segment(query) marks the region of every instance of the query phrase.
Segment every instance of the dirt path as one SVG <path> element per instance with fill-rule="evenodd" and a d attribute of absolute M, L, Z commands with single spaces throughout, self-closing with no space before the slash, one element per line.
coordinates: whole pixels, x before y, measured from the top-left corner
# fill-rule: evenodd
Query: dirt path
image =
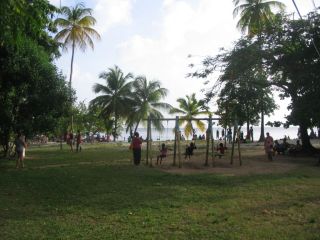
<path fill-rule="evenodd" d="M 194 155 L 190 160 L 182 158 L 182 168 L 178 168 L 177 166 L 172 166 L 173 160 L 171 156 L 163 162 L 161 166 L 157 165 L 153 166 L 165 172 L 172 173 L 190 174 L 195 173 L 215 173 L 234 176 L 239 175 L 264 174 L 271 173 L 284 173 L 296 169 L 309 166 L 314 167 L 317 163 L 317 159 L 311 157 L 299 156 L 296 157 L 283 155 L 275 155 L 272 162 L 267 160 L 261 145 L 251 145 L 246 147 L 242 148 L 242 166 L 240 166 L 238 156 L 236 151 L 233 165 L 230 164 L 230 149 L 220 160 L 217 156 L 214 161 L 214 168 L 213 163 L 210 158 L 208 167 L 204 165 L 205 161 L 205 154 L 203 153 Z"/>

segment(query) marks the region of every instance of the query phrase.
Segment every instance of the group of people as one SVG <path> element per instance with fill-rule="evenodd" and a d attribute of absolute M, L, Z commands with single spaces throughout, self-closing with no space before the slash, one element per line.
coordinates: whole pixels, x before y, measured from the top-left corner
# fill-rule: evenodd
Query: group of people
<path fill-rule="evenodd" d="M 135 165 L 139 165 L 141 161 L 141 150 L 142 142 L 143 142 L 138 132 L 135 132 L 130 145 L 129 148 L 133 153 L 133 160 Z M 165 143 L 162 143 L 159 149 L 159 153 L 157 156 L 157 160 L 156 164 L 162 164 L 163 158 L 164 160 L 167 156 L 169 148 L 167 147 Z M 197 148 L 194 141 L 189 143 L 191 144 L 187 145 L 186 144 L 185 153 L 185 159 L 190 159 L 193 154 L 195 148 L 196 150 Z M 219 156 L 219 158 L 224 155 L 226 148 L 223 143 L 219 143 L 216 149 L 216 156 Z"/>
<path fill-rule="evenodd" d="M 282 143 L 278 143 L 280 142 L 277 140 L 273 141 L 273 139 L 267 131 L 266 136 L 264 143 L 264 147 L 268 160 L 272 161 L 275 154 L 275 153 L 280 154 L 290 154 L 294 155 L 300 151 L 301 151 L 302 147 L 299 140 L 296 141 L 296 145 L 292 145 L 287 142 L 287 137 L 283 138 Z"/>
<path fill-rule="evenodd" d="M 67 132 L 65 136 L 65 140 L 68 145 L 70 146 L 70 150 L 73 152 L 74 151 L 73 146 L 76 142 L 76 152 L 81 152 L 82 148 L 81 145 L 82 141 L 82 137 L 80 131 L 81 130 L 78 130 L 76 135 L 74 139 L 74 134 L 73 134 L 71 130 L 71 132 Z"/>

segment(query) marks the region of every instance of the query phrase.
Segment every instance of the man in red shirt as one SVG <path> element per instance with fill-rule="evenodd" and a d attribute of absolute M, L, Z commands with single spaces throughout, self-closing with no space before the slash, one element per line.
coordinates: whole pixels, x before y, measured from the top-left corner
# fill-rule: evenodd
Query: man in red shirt
<path fill-rule="evenodd" d="M 141 160 L 141 147 L 142 141 L 139 137 L 139 133 L 137 132 L 135 132 L 134 135 L 134 137 L 132 141 L 131 145 L 133 152 L 134 163 L 135 165 L 139 165 Z"/>

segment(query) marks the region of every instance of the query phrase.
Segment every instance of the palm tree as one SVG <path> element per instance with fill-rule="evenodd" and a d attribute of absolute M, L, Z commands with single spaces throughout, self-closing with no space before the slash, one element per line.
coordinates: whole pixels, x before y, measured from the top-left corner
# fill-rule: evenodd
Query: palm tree
<path fill-rule="evenodd" d="M 233 12 L 234 18 L 240 13 L 240 18 L 237 24 L 237 26 L 242 32 L 247 34 L 250 37 L 258 36 L 258 42 L 261 50 L 262 46 L 261 39 L 261 34 L 266 31 L 268 26 L 272 24 L 275 15 L 272 11 L 271 8 L 282 10 L 286 7 L 284 4 L 278 1 L 258 0 L 233 0 L 234 5 L 235 3 L 235 8 Z M 261 116 L 261 132 L 259 141 L 264 141 L 264 108 L 262 105 Z M 260 76 L 260 81 L 266 81 L 266 77 L 263 73 L 262 66 L 262 59 L 260 59 L 261 65 L 258 76 Z"/>
<path fill-rule="evenodd" d="M 272 11 L 271 8 L 282 10 L 286 7 L 284 4 L 278 1 L 258 0 L 233 0 L 234 5 L 235 3 L 235 8 L 233 12 L 235 18 L 240 12 L 240 18 L 237 24 L 237 28 L 239 28 L 243 33 L 247 33 L 247 35 L 251 36 L 255 36 L 261 34 L 265 30 L 268 25 L 272 24 L 275 15 Z"/>
<path fill-rule="evenodd" d="M 194 118 L 199 115 L 206 114 L 210 114 L 209 110 L 205 110 L 203 101 L 199 101 L 195 98 L 195 94 L 194 92 L 191 96 L 186 95 L 186 99 L 182 98 L 176 99 L 179 104 L 179 108 L 172 108 L 170 111 L 171 114 L 175 113 L 182 114 L 179 123 L 180 126 L 184 124 L 185 124 L 184 131 L 187 138 L 190 134 L 191 136 L 196 133 L 195 132 L 194 123 L 201 132 L 205 132 L 205 123 L 200 120 L 195 120 L 197 121 L 191 120 Z"/>
<path fill-rule="evenodd" d="M 100 36 L 96 30 L 91 27 L 97 23 L 95 19 L 91 14 L 93 9 L 89 8 L 85 8 L 84 3 L 79 3 L 74 7 L 70 8 L 65 6 L 60 9 L 61 14 L 67 18 L 57 18 L 55 21 L 56 26 L 63 28 L 56 34 L 55 39 L 57 41 L 62 42 L 64 49 L 67 49 L 70 45 L 72 50 L 71 59 L 71 65 L 69 82 L 69 86 L 71 90 L 71 88 L 73 69 L 73 65 L 75 48 L 78 47 L 84 51 L 88 44 L 94 50 L 93 37 L 99 39 L 100 39 Z"/>
<path fill-rule="evenodd" d="M 114 68 L 109 68 L 108 71 L 103 72 L 98 76 L 106 81 L 106 85 L 96 83 L 93 87 L 93 91 L 96 93 L 100 93 L 102 94 L 91 101 L 90 105 L 99 107 L 102 109 L 101 114 L 106 118 L 114 117 L 114 128 L 112 133 L 115 141 L 117 136 L 118 124 L 119 118 L 127 115 L 128 105 L 132 100 L 130 99 L 130 95 L 132 84 L 132 82 L 127 82 L 134 76 L 130 73 L 125 75 L 119 67 L 115 66 Z"/>
<path fill-rule="evenodd" d="M 135 125 L 134 133 L 138 129 L 139 124 L 143 119 L 151 118 L 151 122 L 155 127 L 159 131 L 163 130 L 163 125 L 159 119 L 163 118 L 162 112 L 158 111 L 162 109 L 169 110 L 173 107 L 170 104 L 160 101 L 167 96 L 168 90 L 161 87 L 161 83 L 158 81 L 148 81 L 145 76 L 138 76 L 132 84 L 133 89 L 132 94 L 132 99 L 131 103 L 132 109 L 127 119 L 127 124 L 130 128 Z"/>

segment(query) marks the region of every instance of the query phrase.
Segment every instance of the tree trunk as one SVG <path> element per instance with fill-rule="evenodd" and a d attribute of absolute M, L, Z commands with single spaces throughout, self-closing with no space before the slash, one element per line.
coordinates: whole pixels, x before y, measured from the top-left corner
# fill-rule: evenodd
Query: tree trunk
<path fill-rule="evenodd" d="M 73 40 L 72 49 L 71 61 L 70 72 L 69 83 L 70 97 L 70 101 L 72 105 L 72 83 L 73 67 L 74 55 L 75 47 L 75 43 Z M 73 134 L 73 113 L 72 111 L 71 118 L 71 131 Z"/>
<path fill-rule="evenodd" d="M 264 112 L 262 109 L 261 116 L 261 131 L 260 135 L 259 142 L 264 142 L 265 138 L 264 127 Z"/>
<path fill-rule="evenodd" d="M 115 116 L 115 123 L 114 121 L 115 124 L 113 134 L 112 133 L 114 140 L 113 138 L 114 143 L 116 141 L 117 133 L 117 129 L 118 125 L 117 127 L 118 121 L 117 120 L 117 116 Z"/>
<path fill-rule="evenodd" d="M 312 146 L 310 140 L 310 138 L 307 131 L 307 127 L 302 124 L 299 125 L 300 129 L 301 139 L 302 145 L 302 149 L 304 152 L 311 153 L 317 152 L 317 149 Z"/>
<path fill-rule="evenodd" d="M 70 71 L 69 84 L 70 92 L 72 88 L 72 82 L 73 68 L 74 54 L 75 48 L 75 44 L 73 41 L 72 48 L 71 63 L 70 67 Z M 70 98 L 71 100 L 71 96 L 70 94 Z M 71 92 L 70 93 L 71 95 Z"/>
<path fill-rule="evenodd" d="M 3 152 L 4 157 L 7 157 L 9 152 L 9 143 L 10 135 L 10 131 L 6 130 L 4 130 L 2 138 L 2 144 L 4 152 Z"/>
<path fill-rule="evenodd" d="M 140 122 L 140 120 L 138 120 L 138 121 L 135 128 L 134 133 L 137 132 L 138 127 Z"/>
<path fill-rule="evenodd" d="M 260 22 L 260 20 L 258 24 L 259 28 L 258 39 L 259 44 L 260 56 L 261 58 L 259 59 L 260 63 L 259 72 L 261 73 L 258 75 L 262 76 L 262 63 L 263 61 L 261 53 L 262 51 L 262 43 L 261 36 L 262 26 Z M 260 135 L 259 142 L 264 142 L 265 138 L 264 127 L 264 104 L 262 103 L 261 118 L 261 130 Z M 264 94 L 263 92 L 262 101 L 264 101 Z M 264 92 L 264 89 L 263 90 Z"/>
<path fill-rule="evenodd" d="M 248 140 L 250 140 L 250 123 L 248 118 L 247 122 L 247 126 L 246 127 L 247 131 L 246 138 Z"/>

